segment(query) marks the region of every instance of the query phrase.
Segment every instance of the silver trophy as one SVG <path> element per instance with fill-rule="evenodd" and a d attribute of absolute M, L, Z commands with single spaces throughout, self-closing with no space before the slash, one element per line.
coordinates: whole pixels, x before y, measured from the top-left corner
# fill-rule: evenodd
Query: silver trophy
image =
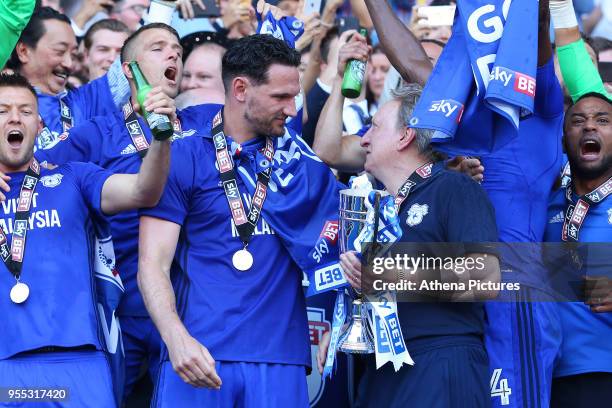
<path fill-rule="evenodd" d="M 372 190 L 358 189 L 345 189 L 340 191 L 339 230 L 340 249 L 341 253 L 356 250 L 355 243 L 359 235 L 366 224 L 367 214 L 366 199 Z M 350 315 L 342 328 L 338 343 L 338 349 L 343 352 L 354 354 L 369 354 L 375 352 L 374 340 L 371 328 L 368 309 L 362 300 L 360 291 L 356 290 L 356 296 L 353 300 Z M 379 196 L 388 194 L 385 192 L 379 192 L 374 208 L 378 207 Z M 379 224 L 376 216 L 375 225 Z"/>

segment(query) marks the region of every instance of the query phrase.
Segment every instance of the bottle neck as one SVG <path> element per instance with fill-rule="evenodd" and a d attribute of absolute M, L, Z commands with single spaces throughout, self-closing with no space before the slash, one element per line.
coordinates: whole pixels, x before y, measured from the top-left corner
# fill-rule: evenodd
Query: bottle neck
<path fill-rule="evenodd" d="M 137 90 L 147 87 L 149 84 L 146 78 L 140 69 L 137 62 L 131 62 L 129 65 L 130 70 L 131 70 L 134 82 Z"/>

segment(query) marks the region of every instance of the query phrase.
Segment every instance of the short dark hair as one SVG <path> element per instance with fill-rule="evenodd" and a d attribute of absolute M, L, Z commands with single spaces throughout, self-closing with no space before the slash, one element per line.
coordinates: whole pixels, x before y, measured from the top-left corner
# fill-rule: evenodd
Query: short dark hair
<path fill-rule="evenodd" d="M 326 62 L 324 63 L 329 63 L 328 59 L 331 45 L 331 43 L 334 39 L 339 37 L 339 29 L 335 26 L 330 28 L 325 35 L 321 41 L 320 49 L 321 57 L 321 61 Z"/>
<path fill-rule="evenodd" d="M 17 73 L 12 74 L 4 73 L 0 73 L 0 88 L 10 87 L 23 88 L 29 90 L 33 95 L 37 102 L 37 95 L 33 87 L 27 79 L 23 76 Z"/>
<path fill-rule="evenodd" d="M 103 19 L 98 21 L 89 28 L 84 37 L 84 46 L 88 51 L 91 47 L 93 42 L 93 37 L 95 33 L 101 30 L 109 30 L 115 32 L 121 33 L 121 32 L 129 34 L 130 32 L 129 28 L 122 22 L 118 20 L 112 19 Z"/>
<path fill-rule="evenodd" d="M 175 36 L 180 43 L 180 37 L 176 30 L 172 27 L 166 24 L 162 23 L 152 23 L 141 27 L 129 36 L 125 41 L 123 46 L 121 50 L 121 61 L 122 63 L 133 59 L 133 44 L 140 35 L 144 32 L 153 29 L 163 29 L 169 32 Z"/>
<path fill-rule="evenodd" d="M 46 31 L 44 23 L 45 20 L 56 20 L 64 22 L 69 25 L 71 25 L 70 19 L 65 15 L 57 11 L 50 7 L 40 7 L 34 11 L 28 23 L 22 32 L 18 42 L 22 43 L 30 48 L 35 49 L 40 39 L 45 35 Z M 6 65 L 9 69 L 18 70 L 22 65 L 17 54 L 16 49 L 13 50 L 10 58 Z"/>
<path fill-rule="evenodd" d="M 233 43 L 224 55 L 222 59 L 222 79 L 226 90 L 231 89 L 231 81 L 236 77 L 242 75 L 246 76 L 257 85 L 268 82 L 268 71 L 271 65 L 278 64 L 289 66 L 298 67 L 301 60 L 300 53 L 288 46 L 285 42 L 267 34 L 257 34 L 241 38 Z"/>

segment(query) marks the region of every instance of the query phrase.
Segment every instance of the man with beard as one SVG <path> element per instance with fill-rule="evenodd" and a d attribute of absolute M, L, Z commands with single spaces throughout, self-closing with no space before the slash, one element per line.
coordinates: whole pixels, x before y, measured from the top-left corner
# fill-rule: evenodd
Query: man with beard
<path fill-rule="evenodd" d="M 56 165 L 74 161 L 91 162 L 113 172 L 136 172 L 153 138 L 144 119 L 140 116 L 136 96 L 136 88 L 127 64 L 135 60 L 153 88 L 150 94 L 150 103 L 143 107 L 148 111 L 153 111 L 161 105 L 174 106 L 174 99 L 177 95 L 183 71 L 182 50 L 177 33 L 173 28 L 162 23 L 154 23 L 143 27 L 128 37 L 122 49 L 121 56 L 124 72 L 130 83 L 132 98 L 122 108 L 109 115 L 96 117 L 73 128 L 56 144 L 48 149 L 39 149 L 36 153 L 36 158 Z M 138 216 L 136 211 L 126 211 L 110 218 L 114 245 L 117 258 L 117 267 L 126 289 L 117 313 L 120 318 L 126 359 L 125 397 L 129 395 L 139 374 L 143 361 L 148 361 L 150 378 L 155 381 L 159 355 L 159 336 L 148 315 L 136 283 L 138 243 Z M 206 126 L 205 118 L 216 108 L 204 105 L 177 112 L 173 140 L 197 134 L 196 130 Z"/>
<path fill-rule="evenodd" d="M 91 163 L 67 163 L 51 170 L 42 167 L 33 155 L 34 142 L 41 125 L 38 113 L 36 92 L 23 76 L 1 74 L 0 79 L 0 171 L 8 175 L 8 190 L 2 203 L 4 213 L 0 218 L 0 252 L 3 261 L 0 270 L 0 330 L 0 384 L 23 390 L 65 388 L 70 406 L 110 407 L 119 405 L 114 396 L 108 358 L 117 345 L 114 330 L 108 328 L 99 311 L 103 304 L 96 289 L 100 283 L 93 269 L 103 256 L 93 251 L 96 246 L 94 227 L 107 215 L 156 204 L 162 193 L 168 171 L 170 146 L 168 141 L 152 140 L 147 156 L 137 168 L 129 169 L 131 174 L 114 174 Z M 175 116 L 173 106 L 159 99 L 159 95 L 151 95 L 145 102 L 145 106 L 154 106 L 157 113 Z M 107 280 L 115 282 L 109 270 Z"/>
<path fill-rule="evenodd" d="M 572 175 L 570 185 L 553 193 L 549 208 L 549 221 L 546 232 L 546 242 L 612 242 L 612 201 L 609 197 L 612 187 L 612 104 L 608 98 L 598 93 L 591 93 L 583 96 L 567 111 L 565 122 L 564 147 L 568 157 Z M 587 281 L 599 275 L 608 277 L 597 283 L 595 289 L 602 293 L 587 295 L 584 303 L 574 302 L 562 302 L 557 304 L 562 328 L 562 338 L 560 359 L 555 367 L 551 407 L 594 407 L 612 399 L 612 349 L 608 340 L 612 337 L 612 300 L 609 289 L 609 253 L 598 260 L 592 253 L 602 252 L 595 247 L 588 250 L 590 255 L 587 261 Z"/>
<path fill-rule="evenodd" d="M 197 405 L 211 407 L 244 406 L 308 406 L 306 368 L 310 366 L 310 352 L 305 300 L 301 288 L 302 272 L 291 256 L 282 231 L 270 229 L 271 208 L 289 205 L 288 201 L 279 202 L 278 197 L 284 187 L 291 184 L 291 174 L 278 175 L 277 161 L 284 144 L 305 146 L 304 142 L 284 126 L 286 118 L 296 116 L 294 97 L 300 92 L 299 75 L 300 54 L 270 35 L 253 35 L 239 40 L 229 48 L 222 60 L 222 76 L 225 88 L 225 107 L 218 106 L 212 123 L 207 125 L 204 138 L 186 138 L 174 143 L 172 173 L 163 198 L 156 208 L 141 212 L 138 281 L 148 310 L 165 344 L 153 406 L 162 407 Z M 173 260 L 181 265 L 180 273 L 170 273 Z M 303 197 L 301 191 L 291 190 L 285 198 Z M 283 157 L 290 162 L 300 165 L 299 157 Z M 306 147 L 300 147 L 297 152 L 314 156 Z M 256 194 L 249 190 L 256 179 Z M 304 215 L 294 212 L 293 219 Z M 334 180 L 327 168 L 325 173 Z"/>
<path fill-rule="evenodd" d="M 564 264 L 572 266 L 583 281 L 583 302 L 561 302 L 557 304 L 562 330 L 561 348 L 554 374 L 551 404 L 553 408 L 576 408 L 602 406 L 612 399 L 612 350 L 609 343 L 612 333 L 612 298 L 610 290 L 610 257 L 607 245 L 586 243 L 608 243 L 612 241 L 612 202 L 609 197 L 612 187 L 612 103 L 595 68 L 591 62 L 582 40 L 571 1 L 550 1 L 550 9 L 555 31 L 560 67 L 574 103 L 565 114 L 563 146 L 569 161 L 571 175 L 570 182 L 552 195 L 549 206 L 546 242 L 565 242 L 561 249 L 569 249 L 572 259 Z M 578 258 L 582 264 L 574 263 Z"/>
<path fill-rule="evenodd" d="M 129 93 L 129 87 L 118 62 L 111 66 L 107 74 L 73 91 L 66 91 L 66 85 L 73 68 L 77 50 L 77 42 L 68 17 L 48 7 L 42 7 L 34 12 L 14 49 L 7 66 L 27 78 L 37 91 L 39 102 L 39 110 L 44 126 L 37 140 L 37 148 L 44 149 L 51 147 L 60 141 L 60 135 L 75 126 L 95 116 L 109 114 L 127 100 Z"/>

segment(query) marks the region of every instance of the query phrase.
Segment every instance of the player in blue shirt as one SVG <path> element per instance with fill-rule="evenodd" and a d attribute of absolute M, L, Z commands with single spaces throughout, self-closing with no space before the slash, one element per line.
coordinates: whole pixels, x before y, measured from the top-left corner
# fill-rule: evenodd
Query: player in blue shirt
<path fill-rule="evenodd" d="M 403 234 L 400 241 L 427 244 L 439 242 L 462 243 L 452 257 L 480 259 L 484 266 L 481 270 L 472 269 L 463 276 L 453 270 L 450 277 L 437 277 L 442 281 L 464 281 L 499 282 L 499 264 L 493 248 L 486 244 L 498 240 L 493 208 L 481 187 L 465 175 L 444 169 L 444 162 L 434 163 L 434 154 L 429 143 L 432 132 L 406 128 L 404 117 L 409 116 L 420 95 L 420 86 L 412 84 L 403 89 L 396 99 L 383 105 L 373 118 L 372 127 L 364 136 L 361 143 L 366 153 L 365 169 L 383 183 L 389 192 L 394 195 Z M 366 356 L 366 370 L 357 387 L 357 405 L 365 407 L 402 407 L 410 405 L 424 407 L 489 406 L 488 379 L 488 361 L 483 339 L 484 327 L 484 306 L 472 300 L 495 297 L 495 289 L 485 291 L 475 290 L 469 293 L 461 290 L 453 293 L 453 298 L 469 300 L 473 302 L 451 303 L 443 298 L 435 299 L 439 292 L 433 291 L 429 302 L 398 302 L 398 315 L 407 348 L 415 362 L 414 366 L 406 366 L 396 372 L 389 363 L 378 369 L 373 355 Z M 353 288 L 361 288 L 361 263 L 354 253 L 341 254 L 341 264 Z M 419 269 L 415 277 L 433 282 L 432 275 L 418 275 L 428 273 Z M 426 256 L 440 256 L 441 251 L 432 247 Z M 401 254 L 402 249 L 395 245 L 390 251 Z"/>
<path fill-rule="evenodd" d="M 564 147 L 570 163 L 572 178 L 568 187 L 559 189 L 552 195 L 548 211 L 548 221 L 546 231 L 546 242 L 592 243 L 608 243 L 612 241 L 612 200 L 609 196 L 612 190 L 612 102 L 601 94 L 592 93 L 583 96 L 566 112 L 564 140 Z M 608 286 L 607 293 L 587 294 L 585 302 L 561 302 L 556 305 L 561 318 L 562 336 L 561 352 L 555 368 L 551 407 L 584 407 L 607 406 L 612 399 L 612 349 L 609 342 L 612 337 L 612 296 Z M 592 279 L 596 276 L 603 276 L 610 280 L 610 256 L 608 250 L 602 258 L 586 258 L 586 273 L 582 270 L 575 278 L 585 276 Z M 594 244 L 588 252 L 602 252 Z"/>
<path fill-rule="evenodd" d="M 39 109 L 44 125 L 36 144 L 36 148 L 43 149 L 51 147 L 60 140 L 59 136 L 72 127 L 95 116 L 111 113 L 128 100 L 129 88 L 118 61 L 113 64 L 107 74 L 74 90 L 66 90 L 68 78 L 74 68 L 74 60 L 76 56 L 77 42 L 68 17 L 49 7 L 41 7 L 34 12 L 28 24 L 22 33 L 7 66 L 26 77 L 36 89 L 39 100 Z"/>
<path fill-rule="evenodd" d="M 294 98 L 299 92 L 299 54 L 280 41 L 268 35 L 256 35 L 238 40 L 223 57 L 222 70 L 227 99 L 221 115 L 215 114 L 214 129 L 204 129 L 206 136 L 202 138 L 185 138 L 174 143 L 171 176 L 159 206 L 141 213 L 138 282 L 148 310 L 165 344 L 153 406 L 168 407 L 194 405 L 215 407 L 238 406 L 308 406 L 306 371 L 311 361 L 305 302 L 301 286 L 302 273 L 277 235 L 263 217 L 259 217 L 252 231 L 243 231 L 246 207 L 250 215 L 261 207 L 261 195 L 249 206 L 251 198 L 241 177 L 226 181 L 227 197 L 219 170 L 229 171 L 245 161 L 264 166 L 269 163 L 270 141 L 258 135 L 286 136 L 285 119 L 296 114 Z M 180 264 L 182 271 L 170 274 L 173 260 Z"/>
<path fill-rule="evenodd" d="M 94 266 L 99 255 L 94 252 L 94 224 L 105 215 L 156 204 L 162 193 L 169 165 L 169 142 L 153 140 L 137 174 L 113 174 L 93 164 L 79 163 L 66 164 L 51 170 L 41 167 L 33 156 L 34 140 L 41 126 L 38 114 L 36 93 L 26 79 L 18 75 L 0 75 L 0 167 L 9 188 L 2 203 L 4 214 L 0 219 L 0 255 L 2 259 L 0 282 L 0 330 L 2 337 L 0 344 L 0 384 L 22 389 L 66 388 L 69 395 L 65 406 L 74 407 L 92 406 L 101 407 L 116 406 L 108 357 L 104 351 L 118 346 L 116 335 L 98 313 L 100 305 L 95 293 Z M 174 116 L 172 108 L 158 106 L 156 112 Z M 147 98 L 145 104 L 150 107 L 158 101 Z"/>
<path fill-rule="evenodd" d="M 61 138 L 60 142 L 47 149 L 38 149 L 35 155 L 40 160 L 55 164 L 62 164 L 72 161 L 91 162 L 115 173 L 136 173 L 153 138 L 142 117 L 134 112 L 133 106 L 137 103 L 134 95 L 131 101 L 109 115 L 96 117 L 73 128 Z M 110 217 L 111 226 L 118 270 L 126 289 L 117 313 L 120 318 L 126 356 L 125 397 L 129 395 L 140 372 L 143 360 L 148 361 L 150 374 L 153 382 L 158 365 L 160 338 L 147 313 L 136 283 L 138 244 L 138 211 L 126 211 Z M 182 74 L 182 51 L 176 30 L 164 24 L 157 23 L 145 26 L 135 32 L 127 39 L 123 48 L 122 59 L 125 66 L 132 60 L 136 60 L 147 78 L 152 78 L 150 84 L 154 87 L 150 97 L 166 95 L 167 104 L 173 106 Z M 198 130 L 211 125 L 204 120 L 219 109 L 217 105 L 202 105 L 177 112 L 174 139 L 196 135 Z M 166 70 L 174 70 L 176 77 L 173 81 L 163 75 Z M 136 91 L 131 75 L 126 67 L 133 96 Z"/>

